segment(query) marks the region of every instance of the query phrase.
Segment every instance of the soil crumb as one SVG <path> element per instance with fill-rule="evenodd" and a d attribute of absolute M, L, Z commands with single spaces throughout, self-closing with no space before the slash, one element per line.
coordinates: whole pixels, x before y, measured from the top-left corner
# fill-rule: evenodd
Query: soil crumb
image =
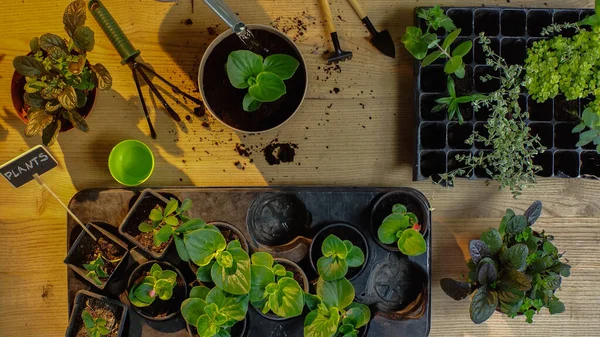
<path fill-rule="evenodd" d="M 193 23 L 193 22 L 189 17 L 188 19 L 184 21 L 184 24 L 189 26 L 190 25 L 194 24 Z"/>
<path fill-rule="evenodd" d="M 277 165 L 281 163 L 286 163 L 293 162 L 296 152 L 295 150 L 298 149 L 298 145 L 291 143 L 278 143 L 276 138 L 262 150 L 264 154 L 266 162 L 270 165 Z"/>
<path fill-rule="evenodd" d="M 41 296 L 44 301 L 49 300 L 49 298 L 53 296 L 54 294 L 53 290 L 54 286 L 49 283 L 46 284 L 46 285 L 42 287 L 42 291 Z"/>
<path fill-rule="evenodd" d="M 208 27 L 207 30 L 209 35 L 212 36 L 216 35 L 216 29 L 213 27 Z"/>
<path fill-rule="evenodd" d="M 193 111 L 194 113 L 197 117 L 201 117 L 205 115 L 205 112 L 203 104 L 196 107 L 195 107 Z"/>
<path fill-rule="evenodd" d="M 237 143 L 235 146 L 235 150 L 240 156 L 247 157 L 251 157 L 249 156 L 253 153 L 245 146 L 247 145 L 243 144 Z"/>

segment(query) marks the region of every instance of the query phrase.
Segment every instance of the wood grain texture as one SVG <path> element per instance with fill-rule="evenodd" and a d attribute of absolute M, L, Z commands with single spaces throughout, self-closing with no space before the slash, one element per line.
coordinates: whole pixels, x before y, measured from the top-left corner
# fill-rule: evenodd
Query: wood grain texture
<path fill-rule="evenodd" d="M 132 138 L 146 142 L 156 154 L 156 170 L 145 186 L 249 186 L 291 184 L 309 185 L 410 186 L 424 191 L 434 208 L 433 243 L 433 319 L 431 336 L 598 336 L 600 295 L 600 226 L 600 183 L 586 180 L 540 179 L 536 188 L 529 190 L 516 202 L 507 191 L 500 191 L 482 181 L 459 181 L 456 188 L 449 190 L 424 182 L 412 182 L 413 138 L 413 59 L 400 45 L 400 37 L 406 26 L 412 23 L 414 7 L 434 5 L 435 1 L 360 0 L 376 27 L 389 30 L 397 45 L 397 59 L 390 59 L 380 54 L 368 43 L 368 34 L 346 0 L 332 0 L 333 16 L 344 48 L 353 51 L 353 60 L 340 64 L 341 72 L 325 67 L 323 53 L 331 47 L 318 1 L 266 0 L 228 0 L 228 4 L 248 23 L 272 24 L 295 38 L 307 60 L 309 72 L 309 90 L 302 108 L 292 120 L 277 130 L 263 134 L 243 135 L 232 132 L 210 118 L 193 118 L 177 126 L 164 111 L 149 101 L 158 137 L 157 141 L 150 140 L 130 70 L 119 64 L 120 58 L 90 15 L 88 23 L 96 33 L 96 47 L 89 57 L 92 62 L 102 62 L 111 72 L 115 81 L 112 90 L 100 93 L 94 110 L 88 119 L 91 129 L 88 135 L 71 131 L 60 136 L 60 143 L 50 148 L 61 166 L 42 177 L 65 202 L 79 190 L 92 187 L 117 187 L 107 169 L 107 158 L 111 148 L 119 141 Z M 572 276 L 564 281 L 560 296 L 567 306 L 565 314 L 551 317 L 545 313 L 537 316 L 534 325 L 496 315 L 486 323 L 476 327 L 468 319 L 468 301 L 455 302 L 444 295 L 438 285 L 440 277 L 456 277 L 465 269 L 464 260 L 467 242 L 486 228 L 496 226 L 507 206 L 522 212 L 535 198 L 544 201 L 544 216 L 536 226 L 556 235 L 559 249 L 566 252 L 573 267 Z M 67 326 L 66 268 L 62 263 L 66 250 L 65 213 L 49 195 L 33 182 L 16 191 L 6 182 L 0 182 L 0 243 L 0 336 L 61 336 Z M 212 27 L 219 33 L 226 29 L 200 0 L 196 0 L 194 14 L 189 0 L 173 2 L 105 0 L 105 4 L 149 64 L 183 89 L 197 94 L 196 75 L 201 54 L 214 37 L 207 28 Z M 13 109 L 9 91 L 13 57 L 26 53 L 31 37 L 51 32 L 63 35 L 62 12 L 69 1 L 0 0 L 1 15 L 0 26 L 0 162 L 6 161 L 41 141 L 22 136 L 24 127 Z M 441 1 L 444 6 L 496 6 L 562 8 L 592 8 L 593 1 L 525 0 L 483 1 Z M 259 150 L 275 138 L 299 144 L 295 163 L 268 166 Z M 234 150 L 237 142 L 252 146 L 252 158 L 242 158 Z M 175 109 L 183 116 L 189 114 L 180 106 Z M 235 167 L 236 160 L 246 167 L 243 171 Z"/>

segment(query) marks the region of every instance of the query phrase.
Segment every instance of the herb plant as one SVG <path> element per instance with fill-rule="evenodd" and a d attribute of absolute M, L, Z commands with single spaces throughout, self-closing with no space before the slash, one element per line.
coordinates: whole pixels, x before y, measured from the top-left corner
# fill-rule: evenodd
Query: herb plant
<path fill-rule="evenodd" d="M 102 285 L 101 277 L 103 279 L 110 277 L 105 271 L 104 268 L 105 265 L 103 257 L 100 254 L 95 260 L 91 261 L 87 264 L 82 265 L 89 272 L 85 275 L 93 280 L 97 285 Z"/>
<path fill-rule="evenodd" d="M 342 240 L 330 233 L 323 242 L 321 249 L 323 255 L 317 262 L 317 270 L 320 276 L 326 281 L 334 281 L 344 277 L 347 273 L 349 267 L 359 267 L 364 263 L 365 259 L 364 254 L 360 248 L 354 245 L 348 240 Z"/>
<path fill-rule="evenodd" d="M 306 317 L 304 323 L 304 337 L 330 337 L 335 336 L 354 337 L 358 336 L 358 329 L 368 324 L 371 315 L 369 307 L 361 303 L 354 302 L 355 291 L 353 286 L 345 277 L 334 281 L 326 281 L 321 277 L 317 280 L 316 291 L 316 295 L 305 294 L 305 301 L 308 307 L 311 311 Z"/>
<path fill-rule="evenodd" d="M 200 337 L 210 337 L 215 336 L 222 337 L 229 336 L 230 328 L 236 323 L 243 320 L 246 315 L 248 307 L 248 295 L 233 295 L 223 291 L 217 287 L 210 289 L 204 286 L 195 286 L 190 292 L 190 297 L 183 302 L 181 306 L 182 315 L 187 323 L 195 327 Z"/>
<path fill-rule="evenodd" d="M 581 123 L 576 126 L 571 132 L 576 133 L 583 131 L 586 127 L 590 129 L 580 134 L 580 140 L 575 146 L 584 146 L 592 142 L 596 147 L 596 151 L 600 154 L 600 115 L 594 112 L 592 108 L 588 107 L 583 111 L 582 115 L 582 119 Z"/>
<path fill-rule="evenodd" d="M 31 55 L 23 56 L 17 56 L 13 61 L 14 69 L 26 78 L 24 99 L 28 122 L 24 132 L 27 137 L 41 135 L 44 145 L 49 146 L 56 141 L 61 127 L 68 122 L 85 133 L 89 130 L 87 123 L 77 110 L 86 105 L 88 94 L 96 87 L 101 90 L 109 90 L 112 84 L 112 79 L 109 73 L 103 65 L 99 64 L 92 65 L 87 62 L 87 52 L 92 51 L 94 44 L 94 33 L 89 27 L 85 26 L 86 14 L 86 5 L 84 0 L 76 0 L 68 5 L 63 16 L 63 22 L 69 39 L 64 39 L 56 35 L 48 33 L 32 39 L 30 43 Z"/>
<path fill-rule="evenodd" d="M 424 33 L 421 28 L 413 26 L 408 26 L 405 33 L 402 37 L 402 41 L 408 51 L 417 59 L 422 61 L 422 67 L 429 65 L 438 59 L 443 58 L 447 59 L 444 69 L 445 74 L 453 74 L 459 78 L 465 77 L 465 65 L 462 58 L 472 49 L 472 41 L 467 41 L 463 42 L 451 51 L 451 45 L 459 35 L 461 30 L 456 27 L 450 18 L 446 15 L 439 5 L 437 5 L 430 9 L 419 9 L 417 12 L 418 17 L 426 21 L 427 28 Z M 440 29 L 441 27 L 448 35 L 441 44 L 436 32 Z M 428 54 L 430 49 L 434 50 Z"/>
<path fill-rule="evenodd" d="M 238 240 L 234 240 L 227 244 L 225 239 L 219 230 L 214 227 L 205 227 L 205 228 L 194 230 L 184 235 L 183 239 L 186 251 L 190 260 L 200 267 L 197 272 L 197 279 L 203 282 L 211 282 L 221 289 L 229 293 L 236 295 L 241 295 L 248 294 L 250 290 L 250 280 L 251 276 L 250 267 L 250 258 L 247 252 L 243 250 Z"/>
<path fill-rule="evenodd" d="M 90 312 L 86 309 L 82 311 L 81 316 L 87 333 L 89 337 L 99 337 L 108 335 L 112 331 L 107 327 L 107 323 L 106 319 L 100 317 L 95 319 Z"/>
<path fill-rule="evenodd" d="M 152 304 L 157 297 L 161 300 L 165 301 L 170 299 L 173 294 L 173 290 L 177 283 L 177 272 L 170 270 L 165 270 L 163 271 L 159 264 L 154 263 L 152 266 L 147 276 L 143 278 L 142 282 L 139 284 L 134 284 L 129 292 L 129 299 L 131 303 L 137 307 L 146 307 Z"/>
<path fill-rule="evenodd" d="M 148 220 L 139 224 L 138 228 L 141 233 L 148 233 L 153 232 L 154 242 L 154 246 L 159 246 L 165 242 L 168 242 L 172 237 L 175 239 L 181 233 L 181 229 L 178 233 L 177 229 L 181 228 L 188 229 L 190 224 L 184 223 L 190 221 L 186 214 L 186 213 L 192 206 L 192 202 L 189 198 L 183 201 L 180 207 L 177 199 L 171 198 L 165 207 L 164 210 L 159 206 L 151 210 Z M 192 224 L 198 225 L 198 219 L 193 219 Z M 202 221 L 200 225 L 205 224 Z"/>
<path fill-rule="evenodd" d="M 448 112 L 448 119 L 451 120 L 456 116 L 458 120 L 459 124 L 463 124 L 464 120 L 462 115 L 460 111 L 459 104 L 470 103 L 479 100 L 484 99 L 486 96 L 482 94 L 475 94 L 464 96 L 457 97 L 455 87 L 455 83 L 451 76 L 447 76 L 447 88 L 449 97 L 440 98 L 436 100 L 437 105 L 432 109 L 432 112 L 436 112 L 446 109 Z"/>
<path fill-rule="evenodd" d="M 226 65 L 227 74 L 231 84 L 238 89 L 249 89 L 243 100 L 242 104 L 245 111 L 250 112 L 257 110 L 263 102 L 272 102 L 277 100 L 286 93 L 286 87 L 284 81 L 289 79 L 293 76 L 300 63 L 293 57 L 285 54 L 276 54 L 268 56 L 263 60 L 262 56 L 247 50 L 238 50 L 230 53 Z"/>
<path fill-rule="evenodd" d="M 408 212 L 406 207 L 401 204 L 395 204 L 392 208 L 392 213 L 385 218 L 378 230 L 378 239 L 385 244 L 392 244 L 397 241 L 398 247 L 403 254 L 410 256 L 415 256 L 420 255 L 426 252 L 426 244 L 425 240 L 420 232 L 421 227 L 415 214 Z"/>
<path fill-rule="evenodd" d="M 298 282 L 294 279 L 292 271 L 286 271 L 282 265 L 275 263 L 273 258 L 268 252 L 256 252 L 251 257 L 251 278 L 250 301 L 254 307 L 258 308 L 261 312 L 265 314 L 271 311 L 276 315 L 283 318 L 289 318 L 301 315 L 304 307 L 304 292 Z"/>
<path fill-rule="evenodd" d="M 440 281 L 442 288 L 446 294 L 456 300 L 461 300 L 474 293 L 470 308 L 470 315 L 473 322 L 478 324 L 487 320 L 497 309 L 512 318 L 522 313 L 528 323 L 532 323 L 532 317 L 544 307 L 549 309 L 550 314 L 562 313 L 565 309 L 564 305 L 555 295 L 556 290 L 561 286 L 562 277 L 570 276 L 570 266 L 560 260 L 563 256 L 552 243 L 553 237 L 544 233 L 534 232 L 531 227 L 538 219 L 542 210 L 542 202 L 536 201 L 527 210 L 524 215 L 517 215 L 509 208 L 501 222 L 498 230 L 492 229 L 482 233 L 480 240 L 472 240 L 469 244 L 470 259 L 467 264 L 469 272 L 465 282 L 445 278 Z"/>

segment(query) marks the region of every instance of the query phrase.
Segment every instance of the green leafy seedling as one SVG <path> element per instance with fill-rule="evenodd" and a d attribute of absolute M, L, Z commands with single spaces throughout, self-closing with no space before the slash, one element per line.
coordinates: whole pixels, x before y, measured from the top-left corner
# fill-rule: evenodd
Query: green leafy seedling
<path fill-rule="evenodd" d="M 458 120 L 459 124 L 463 124 L 464 119 L 460 111 L 459 105 L 484 99 L 488 96 L 481 94 L 476 94 L 464 96 L 457 97 L 455 87 L 455 83 L 451 76 L 447 76 L 447 88 L 449 96 L 447 97 L 440 98 L 436 100 L 437 105 L 432 109 L 432 112 L 437 112 L 445 109 L 448 113 L 448 119 L 451 120 L 456 116 Z"/>
<path fill-rule="evenodd" d="M 365 261 L 364 253 L 359 247 L 355 246 L 348 240 L 342 240 L 331 233 L 323 242 L 321 249 L 323 255 L 317 262 L 317 271 L 322 278 L 327 281 L 333 281 L 345 277 L 349 267 L 360 267 Z"/>
<path fill-rule="evenodd" d="M 90 312 L 86 309 L 81 313 L 81 317 L 84 323 L 85 328 L 87 333 L 89 337 L 99 337 L 108 335 L 112 331 L 107 327 L 107 323 L 106 319 L 100 317 L 95 319 Z"/>
<path fill-rule="evenodd" d="M 131 303 L 137 307 L 147 307 L 153 303 L 157 297 L 161 300 L 166 301 L 170 299 L 173 294 L 173 290 L 177 284 L 177 272 L 170 270 L 163 270 L 160 265 L 155 263 L 152 266 L 148 274 L 143 279 L 141 283 L 133 285 L 129 292 L 129 299 Z"/>
<path fill-rule="evenodd" d="M 226 65 L 226 69 L 228 77 L 232 86 L 238 89 L 249 89 L 244 97 L 242 103 L 243 109 L 248 112 L 256 111 L 263 102 L 272 102 L 277 100 L 286 93 L 286 87 L 284 81 L 289 79 L 294 75 L 300 63 L 293 57 L 285 54 L 279 54 L 271 55 L 263 60 L 262 56 L 247 50 L 238 50 L 230 53 Z"/>
<path fill-rule="evenodd" d="M 200 337 L 210 337 L 215 336 L 222 337 L 229 336 L 231 327 L 236 323 L 244 319 L 247 312 L 249 299 L 247 295 L 233 295 L 222 290 L 217 287 L 210 289 L 204 286 L 195 286 L 190 292 L 190 297 L 183 302 L 181 306 L 181 313 L 187 323 L 195 327 Z"/>
<path fill-rule="evenodd" d="M 388 215 L 383 221 L 381 225 L 378 229 L 378 239 L 385 244 L 392 244 L 396 241 L 400 251 L 407 256 L 415 256 L 420 255 L 426 252 L 426 243 L 420 231 L 421 227 L 415 214 L 408 212 L 406 207 L 401 204 L 395 204 L 392 208 L 392 214 Z"/>
<path fill-rule="evenodd" d="M 16 71 L 26 78 L 24 99 L 27 109 L 27 117 L 28 121 L 24 133 L 27 137 L 42 135 L 43 145 L 52 146 L 57 140 L 62 125 L 69 123 L 83 132 L 88 132 L 89 128 L 87 123 L 77 110 L 86 106 L 88 93 L 96 87 L 101 90 L 108 90 L 112 85 L 112 77 L 104 66 L 100 63 L 92 65 L 87 62 L 87 53 L 94 48 L 94 33 L 89 27 L 85 26 L 86 16 L 86 4 L 84 0 L 75 0 L 68 5 L 63 16 L 63 20 L 69 39 L 66 40 L 57 35 L 48 33 L 30 40 L 30 55 L 16 57 L 13 61 L 13 65 Z"/>
<path fill-rule="evenodd" d="M 98 256 L 95 260 L 91 261 L 87 264 L 82 265 L 89 272 L 85 275 L 93 280 L 96 285 L 102 285 L 102 279 L 107 279 L 109 276 L 104 269 L 105 264 L 104 260 L 102 256 Z"/>
<path fill-rule="evenodd" d="M 583 110 L 581 123 L 576 126 L 572 131 L 573 133 L 577 133 L 581 132 L 579 141 L 576 145 L 577 147 L 581 147 L 593 142 L 594 145 L 596 145 L 596 151 L 600 154 L 600 116 L 589 107 Z M 584 131 L 586 127 L 590 130 Z"/>
<path fill-rule="evenodd" d="M 251 279 L 250 300 L 253 306 L 259 309 L 263 313 L 267 314 L 270 310 L 276 315 L 283 318 L 289 318 L 301 315 L 304 307 L 304 291 L 297 281 L 293 277 L 293 273 L 285 269 L 282 265 L 275 263 L 273 258 L 269 253 L 263 252 L 257 252 L 252 255 L 251 260 Z"/>

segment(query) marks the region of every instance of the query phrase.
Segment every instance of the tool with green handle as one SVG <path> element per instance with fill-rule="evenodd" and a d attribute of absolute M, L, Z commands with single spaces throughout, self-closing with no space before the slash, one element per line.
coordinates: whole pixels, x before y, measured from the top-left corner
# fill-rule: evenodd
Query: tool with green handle
<path fill-rule="evenodd" d="M 147 72 L 155 76 L 171 88 L 174 93 L 182 95 L 196 104 L 202 105 L 202 101 L 182 91 L 163 77 L 159 75 L 149 67 L 143 63 L 136 61 L 137 57 L 141 54 L 141 51 L 136 49 L 127 37 L 113 17 L 100 0 L 90 0 L 88 4 L 89 10 L 121 57 L 121 63 L 131 65 L 134 80 L 151 134 L 152 139 L 156 139 L 157 135 L 152 124 L 141 88 L 138 76 L 138 73 L 148 85 L 150 89 L 156 96 L 171 117 L 177 122 L 181 121 L 180 117 L 171 107 L 157 88 L 151 81 Z"/>

